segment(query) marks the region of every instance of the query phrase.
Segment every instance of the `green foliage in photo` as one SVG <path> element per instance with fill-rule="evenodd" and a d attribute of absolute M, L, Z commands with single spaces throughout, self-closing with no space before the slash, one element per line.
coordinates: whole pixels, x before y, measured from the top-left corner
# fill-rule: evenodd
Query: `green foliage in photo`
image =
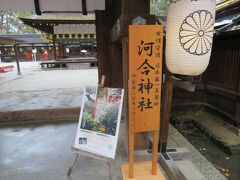
<path fill-rule="evenodd" d="M 92 114 L 88 112 L 83 112 L 82 122 L 81 127 L 82 128 L 89 130 L 94 130 L 96 129 L 95 126 L 93 119 Z"/>
<path fill-rule="evenodd" d="M 115 110 L 117 109 L 111 108 L 107 108 L 109 109 L 105 112 L 107 113 L 102 114 L 99 118 L 99 124 L 105 128 L 105 133 L 108 134 L 112 135 L 114 136 L 116 132 L 117 123 L 118 111 Z"/>

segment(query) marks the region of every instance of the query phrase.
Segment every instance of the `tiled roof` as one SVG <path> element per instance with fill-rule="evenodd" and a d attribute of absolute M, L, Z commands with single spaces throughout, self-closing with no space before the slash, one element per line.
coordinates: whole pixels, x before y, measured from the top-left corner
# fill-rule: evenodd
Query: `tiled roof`
<path fill-rule="evenodd" d="M 24 17 L 22 17 L 22 18 L 38 20 L 95 20 L 95 14 L 93 13 L 88 13 L 88 15 L 84 15 L 81 13 L 42 13 L 42 15 L 35 15 Z"/>
<path fill-rule="evenodd" d="M 44 40 L 40 38 L 40 34 L 3 34 L 5 35 L 0 35 L 0 39 L 1 38 L 11 39 L 14 40 L 18 42 L 33 43 L 48 43 L 48 41 L 46 40 Z"/>

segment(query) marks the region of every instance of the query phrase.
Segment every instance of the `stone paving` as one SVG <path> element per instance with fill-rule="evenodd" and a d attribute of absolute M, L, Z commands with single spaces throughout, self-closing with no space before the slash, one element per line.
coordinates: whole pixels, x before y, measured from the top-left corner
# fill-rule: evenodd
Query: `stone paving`
<path fill-rule="evenodd" d="M 0 179 L 9 180 L 29 180 L 36 179 L 43 180 L 48 179 L 55 180 L 68 179 L 72 180 L 76 179 L 91 180 L 97 179 L 102 180 L 109 179 L 109 166 L 104 162 L 86 157 L 81 157 L 77 162 L 76 167 L 70 178 L 66 176 L 67 170 L 73 159 L 73 154 L 70 149 L 73 144 L 76 131 L 77 123 L 55 124 L 35 124 L 20 126 L 10 126 L 0 128 Z M 22 74 L 17 76 L 16 65 L 14 71 L 2 74 L 0 74 L 0 111 L 16 111 L 52 108 L 79 107 L 81 103 L 82 90 L 84 85 L 97 85 L 97 69 L 79 70 L 51 69 L 41 70 L 39 63 L 29 62 L 20 62 Z M 172 127 L 170 127 L 168 146 L 172 148 L 181 147 L 188 147 L 193 153 L 193 160 L 187 162 L 177 163 L 189 179 L 196 179 L 196 174 L 200 174 L 197 179 L 225 179 L 193 146 Z M 127 161 L 127 157 L 124 146 L 124 128 L 123 121 L 121 124 L 117 155 L 116 159 L 111 163 L 112 175 L 112 179 L 122 179 L 119 166 L 123 161 Z M 1 63 L 0 66 L 5 64 Z"/>
<path fill-rule="evenodd" d="M 80 107 L 81 99 L 82 92 L 85 85 L 97 85 L 98 81 L 98 72 L 97 68 L 80 70 L 52 69 L 42 70 L 39 63 L 31 62 L 20 62 L 21 71 L 22 75 L 17 75 L 16 64 L 12 63 L 15 67 L 13 71 L 5 73 L 0 74 L 0 112 L 3 111 L 26 110 L 27 109 L 39 109 L 51 107 L 53 108 L 64 107 Z M 7 65 L 10 63 L 0 63 L 0 66 Z"/>

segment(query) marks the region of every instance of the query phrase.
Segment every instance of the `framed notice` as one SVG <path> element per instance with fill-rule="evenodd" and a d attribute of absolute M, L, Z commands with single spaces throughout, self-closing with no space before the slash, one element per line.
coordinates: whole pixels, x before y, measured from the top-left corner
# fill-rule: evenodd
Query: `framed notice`
<path fill-rule="evenodd" d="M 119 131 L 121 117 L 123 98 L 124 90 L 119 88 L 102 88 L 94 86 L 87 86 L 84 91 L 84 95 L 82 103 L 79 121 L 74 147 L 82 150 L 102 156 L 114 159 L 115 157 Z"/>
<path fill-rule="evenodd" d="M 161 92 L 162 70 L 162 59 L 163 37 L 163 27 L 159 25 L 130 25 L 129 28 L 129 85 L 128 89 L 129 95 L 129 128 L 130 132 L 135 132 L 154 131 L 159 130 L 160 126 L 160 114 Z"/>

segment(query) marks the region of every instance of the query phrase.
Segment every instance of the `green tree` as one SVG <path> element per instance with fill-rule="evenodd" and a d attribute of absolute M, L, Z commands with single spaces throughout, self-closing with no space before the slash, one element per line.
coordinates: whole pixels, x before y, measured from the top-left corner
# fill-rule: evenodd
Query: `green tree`
<path fill-rule="evenodd" d="M 158 16 L 165 16 L 167 15 L 167 11 L 169 3 L 170 0 L 151 0 L 150 3 L 150 13 Z"/>
<path fill-rule="evenodd" d="M 36 30 L 33 28 L 23 24 L 23 22 L 18 18 L 20 17 L 24 17 L 32 15 L 33 14 L 29 11 L 19 11 L 15 12 L 5 11 L 4 12 L 0 12 L 0 30 L 5 33 L 8 34 L 14 34 L 31 33 L 36 33 Z"/>

